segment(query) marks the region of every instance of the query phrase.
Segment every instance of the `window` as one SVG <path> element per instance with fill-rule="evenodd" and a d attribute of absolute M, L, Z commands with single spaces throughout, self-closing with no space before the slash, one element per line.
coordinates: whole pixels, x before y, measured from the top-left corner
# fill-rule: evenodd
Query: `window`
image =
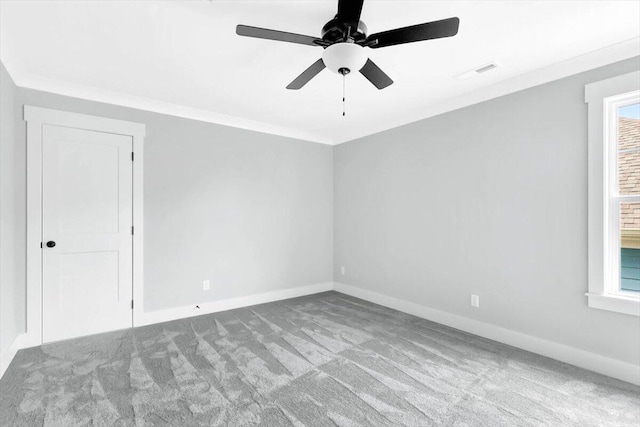
<path fill-rule="evenodd" d="M 617 198 L 619 202 L 620 258 L 619 282 L 616 288 L 623 292 L 640 292 L 640 94 L 633 92 L 626 97 L 626 101 L 616 108 L 617 130 L 617 168 Z"/>
<path fill-rule="evenodd" d="M 605 197 L 608 204 L 605 208 L 605 216 L 610 224 L 607 237 L 605 233 L 605 247 L 610 257 L 605 268 L 607 286 L 609 294 L 623 294 L 640 291 L 640 234 L 640 92 L 635 91 L 628 93 L 604 99 L 605 130 L 604 135 L 605 155 Z"/>
<path fill-rule="evenodd" d="M 587 85 L 584 95 L 588 104 L 589 136 L 589 280 L 588 305 L 591 307 L 640 316 L 640 71 Z"/>

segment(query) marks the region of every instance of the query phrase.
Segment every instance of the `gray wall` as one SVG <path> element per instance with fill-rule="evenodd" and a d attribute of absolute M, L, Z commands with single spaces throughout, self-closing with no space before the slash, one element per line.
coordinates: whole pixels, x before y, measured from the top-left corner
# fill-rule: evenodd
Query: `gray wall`
<path fill-rule="evenodd" d="M 332 204 L 332 147 L 233 128 L 23 89 L 18 89 L 18 103 L 146 123 L 144 164 L 145 284 L 145 311 L 170 308 L 324 282 L 332 281 Z M 211 280 L 211 291 L 202 291 L 204 279 Z M 25 128 L 23 124 L 19 135 L 24 144 Z"/>
<path fill-rule="evenodd" d="M 16 134 L 18 104 L 16 96 L 17 88 L 3 65 L 0 62 L 0 358 L 20 333 L 24 332 L 25 324 L 25 249 L 26 229 L 24 213 L 26 196 L 24 179 L 25 163 L 24 164 L 25 148 L 20 142 Z M 2 363 L 9 362 L 3 359 Z"/>
<path fill-rule="evenodd" d="M 587 308 L 586 137 L 586 106 L 583 100 L 584 84 L 640 68 L 640 61 L 636 58 L 334 147 L 300 141 L 29 90 L 15 90 L 2 69 L 1 199 L 2 205 L 1 343 L 24 327 L 24 123 L 20 122 L 22 104 L 27 104 L 141 122 L 147 125 L 145 151 L 145 309 L 161 309 L 332 280 L 332 264 L 335 280 L 634 363 L 640 358 L 640 322 L 634 317 Z M 17 120 L 14 146 L 5 125 L 13 117 Z M 473 310 L 468 304 L 471 292 L 481 295 L 481 307 Z M 211 279 L 212 291 L 202 292 L 202 279 Z M 4 266 L 12 255 L 12 280 Z M 339 266 L 346 266 L 346 276 L 340 276 Z"/>
<path fill-rule="evenodd" d="M 367 137 L 334 147 L 334 277 L 337 281 L 636 364 L 640 358 L 640 322 L 637 317 L 587 308 L 587 281 L 587 109 L 584 100 L 584 84 L 640 69 L 640 59 L 635 58 Z M 480 295 L 480 309 L 470 307 L 470 294 Z M 346 275 L 340 275 L 340 266 L 346 266 Z"/>

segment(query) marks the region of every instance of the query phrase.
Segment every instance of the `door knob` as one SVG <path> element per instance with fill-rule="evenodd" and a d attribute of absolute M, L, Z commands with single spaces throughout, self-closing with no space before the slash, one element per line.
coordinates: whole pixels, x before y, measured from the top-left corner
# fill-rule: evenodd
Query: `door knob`
<path fill-rule="evenodd" d="M 56 245 L 55 241 L 48 241 L 46 244 L 47 247 L 52 248 L 56 246 Z"/>

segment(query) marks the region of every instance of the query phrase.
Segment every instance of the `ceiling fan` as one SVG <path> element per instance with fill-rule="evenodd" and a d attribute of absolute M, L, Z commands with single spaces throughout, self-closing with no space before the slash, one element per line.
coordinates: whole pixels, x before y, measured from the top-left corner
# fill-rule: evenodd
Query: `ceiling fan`
<path fill-rule="evenodd" d="M 337 15 L 323 26 L 320 37 L 316 37 L 244 25 L 237 25 L 236 33 L 242 36 L 288 42 L 324 48 L 323 55 L 288 85 L 287 89 L 299 90 L 325 68 L 344 76 L 351 72 L 358 71 L 379 89 L 384 89 L 393 83 L 392 79 L 386 74 L 369 58 L 364 47 L 374 49 L 407 43 L 454 36 L 458 32 L 459 18 L 455 17 L 381 32 L 367 35 L 367 27 L 360 19 L 364 0 L 339 0 Z"/>

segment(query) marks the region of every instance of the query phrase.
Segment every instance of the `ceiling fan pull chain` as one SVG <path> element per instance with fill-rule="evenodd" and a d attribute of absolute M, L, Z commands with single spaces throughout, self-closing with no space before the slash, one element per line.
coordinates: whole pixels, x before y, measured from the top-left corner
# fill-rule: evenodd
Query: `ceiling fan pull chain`
<path fill-rule="evenodd" d="M 346 74 L 344 74 L 342 75 L 343 79 L 343 99 L 342 97 L 343 105 L 343 113 L 342 111 L 343 118 L 346 114 L 346 101 L 345 103 L 346 95 Z"/>

